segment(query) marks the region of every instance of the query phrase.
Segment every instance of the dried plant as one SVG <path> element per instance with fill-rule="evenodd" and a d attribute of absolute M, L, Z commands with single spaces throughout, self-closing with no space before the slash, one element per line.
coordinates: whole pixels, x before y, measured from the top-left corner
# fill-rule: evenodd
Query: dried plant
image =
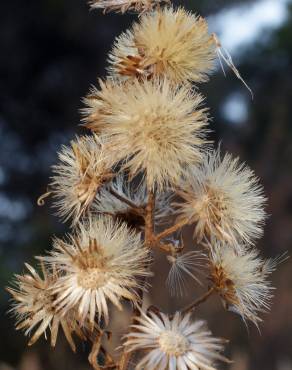
<path fill-rule="evenodd" d="M 253 171 L 228 154 L 220 156 L 220 149 L 214 149 L 207 137 L 209 120 L 206 108 L 202 107 L 203 98 L 194 84 L 205 82 L 213 69 L 216 56 L 221 57 L 244 83 L 230 56 L 222 47 L 216 36 L 209 34 L 206 20 L 180 8 L 176 9 L 170 6 L 160 7 L 161 1 L 95 0 L 90 3 L 91 8 L 122 12 L 129 10 L 140 12 L 139 22 L 118 38 L 109 56 L 109 76 L 90 92 L 84 100 L 83 125 L 91 132 L 86 136 L 76 137 L 69 146 L 64 146 L 59 153 L 59 163 L 52 168 L 53 173 L 48 192 L 40 198 L 40 205 L 49 194 L 62 221 L 70 221 L 71 232 L 64 238 L 54 238 L 52 250 L 45 256 L 37 256 L 43 275 L 26 263 L 29 273 L 15 276 L 14 287 L 7 288 L 13 299 L 11 311 L 16 317 L 16 329 L 25 329 L 25 336 L 33 333 L 28 345 L 34 344 L 48 329 L 51 334 L 51 345 L 55 346 L 60 325 L 74 352 L 73 332 L 81 341 L 88 340 L 92 342 L 92 350 L 88 357 L 90 365 L 95 369 L 215 370 L 219 361 L 230 362 L 223 354 L 226 340 L 212 336 L 204 321 L 192 319 L 193 311 L 215 293 L 221 298 L 224 308 L 237 313 L 247 326 L 249 321 L 259 327 L 263 314 L 270 309 L 273 289 L 269 280 L 270 275 L 287 256 L 264 260 L 255 248 L 255 242 L 263 233 L 266 200 L 263 189 Z M 175 313 L 164 313 L 156 306 L 145 307 L 144 293 L 151 288 L 152 267 L 155 255 L 154 250 L 164 254 L 170 271 L 166 283 L 173 295 L 187 293 L 186 284 L 209 286 L 206 292 Z M 117 333 L 108 331 L 112 306 L 124 310 L 126 301 L 130 303 L 132 315 L 128 330 L 124 335 L 119 358 L 110 353 L 108 342 Z M 192 250 L 186 252 L 183 240 L 183 231 L 186 225 L 193 228 Z"/>

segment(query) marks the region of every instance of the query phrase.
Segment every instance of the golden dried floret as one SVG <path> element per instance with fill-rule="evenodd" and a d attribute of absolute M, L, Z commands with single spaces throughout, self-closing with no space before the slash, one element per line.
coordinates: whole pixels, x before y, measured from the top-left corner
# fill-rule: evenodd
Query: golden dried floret
<path fill-rule="evenodd" d="M 216 43 L 214 37 L 209 34 L 206 20 L 191 13 L 181 8 L 176 9 L 166 7 L 160 10 L 143 15 L 140 19 L 139 23 L 135 23 L 132 29 L 127 31 L 118 38 L 109 57 L 110 66 L 109 71 L 112 76 L 119 79 L 142 77 L 151 78 L 157 76 L 166 76 L 171 81 L 175 83 L 186 83 L 187 81 L 197 83 L 206 81 L 214 66 L 214 61 L 216 58 Z"/>

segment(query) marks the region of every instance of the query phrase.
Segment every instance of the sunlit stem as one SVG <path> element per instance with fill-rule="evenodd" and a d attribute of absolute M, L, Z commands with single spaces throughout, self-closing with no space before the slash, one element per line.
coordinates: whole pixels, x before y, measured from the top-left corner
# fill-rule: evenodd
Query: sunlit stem
<path fill-rule="evenodd" d="M 166 229 L 160 233 L 155 236 L 155 238 L 158 242 L 159 241 L 181 229 L 183 227 L 189 223 L 188 219 L 182 219 L 182 220 L 170 227 Z"/>

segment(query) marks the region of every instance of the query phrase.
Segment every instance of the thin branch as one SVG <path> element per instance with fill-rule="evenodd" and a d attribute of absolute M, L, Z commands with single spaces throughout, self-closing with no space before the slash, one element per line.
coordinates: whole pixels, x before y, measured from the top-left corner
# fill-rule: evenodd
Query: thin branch
<path fill-rule="evenodd" d="M 168 236 L 172 234 L 178 230 L 180 229 L 187 224 L 188 224 L 188 219 L 182 219 L 182 220 L 170 227 L 166 229 L 160 233 L 155 236 L 155 240 L 159 241 L 159 240 L 163 239 Z"/>
<path fill-rule="evenodd" d="M 123 202 L 129 206 L 132 210 L 138 214 L 143 216 L 145 215 L 145 211 L 143 207 L 142 206 L 140 207 L 134 203 L 130 200 L 124 197 L 114 190 L 115 189 L 110 188 L 109 192 L 118 199 L 122 202 Z"/>
<path fill-rule="evenodd" d="M 197 307 L 201 304 L 205 302 L 215 291 L 215 287 L 213 285 L 207 292 L 197 299 L 183 309 L 182 308 L 181 312 L 183 315 L 191 312 Z M 173 316 L 172 314 L 171 319 Z"/>

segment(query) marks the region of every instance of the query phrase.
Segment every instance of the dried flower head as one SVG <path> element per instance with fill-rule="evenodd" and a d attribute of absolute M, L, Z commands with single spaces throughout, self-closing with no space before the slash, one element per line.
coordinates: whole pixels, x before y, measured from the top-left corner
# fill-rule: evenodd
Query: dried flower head
<path fill-rule="evenodd" d="M 140 211 L 138 213 L 136 207 L 145 210 L 147 202 L 147 187 L 145 181 L 139 182 L 131 181 L 122 173 L 114 178 L 112 182 L 107 185 L 98 195 L 92 209 L 93 213 L 103 214 L 103 213 L 112 215 L 118 220 L 126 222 L 128 226 L 138 228 L 143 228 L 145 224 L 144 218 Z M 167 222 L 167 217 L 173 213 L 170 204 L 171 193 L 165 192 L 157 196 L 154 216 L 156 224 L 162 224 Z M 119 200 L 115 194 L 122 196 Z M 127 203 L 121 199 L 125 199 L 129 202 Z M 136 206 L 134 208 L 131 204 Z"/>
<path fill-rule="evenodd" d="M 211 332 L 206 329 L 204 321 L 198 321 L 192 322 L 189 314 L 182 316 L 178 311 L 172 320 L 162 312 L 159 316 L 151 311 L 148 316 L 142 312 L 140 316 L 136 318 L 138 325 L 132 325 L 132 331 L 127 335 L 125 345 L 127 351 L 144 350 L 149 351 L 137 365 L 136 369 L 143 369 L 147 370 L 158 369 L 187 370 L 185 369 L 215 370 L 214 365 L 214 361 L 219 360 L 227 361 L 220 353 L 223 349 L 224 340 L 212 337 Z"/>
<path fill-rule="evenodd" d="M 89 2 L 92 9 L 102 9 L 106 12 L 114 11 L 124 13 L 127 11 L 132 11 L 140 13 L 144 13 L 144 12 L 153 10 L 155 7 L 168 2 L 168 0 L 92 0 Z"/>
<path fill-rule="evenodd" d="M 88 318 L 91 325 L 93 326 L 96 314 L 98 314 L 98 321 L 103 316 L 107 323 L 109 317 L 107 300 L 111 301 L 118 308 L 123 309 L 119 299 L 124 298 L 131 300 L 134 304 L 139 300 L 135 289 L 140 288 L 139 278 L 150 275 L 146 267 L 149 260 L 148 250 L 143 245 L 140 234 L 128 229 L 125 224 L 114 224 L 111 217 L 102 217 L 94 219 L 89 218 L 86 222 L 77 224 L 77 233 L 69 235 L 68 241 L 63 241 L 55 238 L 54 249 L 49 257 L 44 257 L 45 262 L 56 264 L 56 268 L 63 274 L 56 282 L 54 292 L 59 295 L 55 302 L 57 308 L 65 314 L 70 309 L 75 306 L 78 310 L 79 319 L 82 325 Z"/>
<path fill-rule="evenodd" d="M 75 345 L 72 338 L 73 331 L 80 335 L 80 329 L 72 311 L 68 312 L 67 316 L 61 316 L 55 307 L 54 302 L 56 296 L 52 293 L 52 289 L 59 277 L 55 271 L 51 273 L 42 265 L 43 278 L 38 274 L 35 269 L 28 264 L 26 264 L 29 273 L 22 275 L 16 275 L 15 284 L 17 288 L 6 288 L 13 297 L 14 304 L 11 310 L 17 317 L 17 323 L 16 330 L 25 329 L 25 335 L 29 335 L 36 327 L 38 327 L 27 345 L 33 345 L 43 333 L 46 335 L 46 330 L 49 329 L 51 333 L 51 346 L 55 347 L 59 326 L 61 325 L 65 335 L 73 351 L 75 351 Z"/>
<path fill-rule="evenodd" d="M 255 250 L 247 250 L 243 253 L 237 253 L 235 249 L 225 244 L 214 242 L 210 248 L 210 260 L 209 264 L 210 272 L 210 278 L 220 296 L 225 307 L 230 310 L 240 315 L 245 322 L 248 320 L 252 322 L 257 326 L 262 321 L 258 314 L 269 311 L 273 288 L 267 278 L 275 269 L 280 260 L 276 259 L 263 260 L 259 256 L 259 252 Z"/>
<path fill-rule="evenodd" d="M 116 159 L 124 159 L 124 168 L 129 169 L 130 175 L 134 176 L 141 171 L 145 171 L 147 178 L 148 186 L 153 189 L 156 185 L 159 190 L 165 189 L 169 183 L 173 184 L 178 182 L 187 164 L 196 163 L 202 159 L 201 147 L 206 143 L 205 137 L 206 133 L 207 117 L 204 109 L 199 108 L 203 100 L 201 95 L 195 93 L 187 86 L 173 88 L 166 79 L 162 80 L 145 80 L 141 82 L 137 81 L 121 84 L 114 84 L 109 81 L 101 84 L 101 90 L 94 89 L 86 101 L 88 108 L 83 111 L 87 114 L 87 126 L 96 132 L 101 132 L 106 135 L 111 143 L 111 150 L 115 151 Z"/>
<path fill-rule="evenodd" d="M 197 275 L 201 274 L 201 270 L 206 263 L 206 256 L 202 252 L 198 251 L 192 251 L 185 253 L 180 253 L 174 256 L 172 255 L 167 256 L 168 261 L 170 262 L 171 266 L 167 279 L 167 285 L 172 296 L 178 295 L 182 296 L 186 290 L 187 278 L 190 277 L 198 283 L 201 284 L 200 280 Z"/>
<path fill-rule="evenodd" d="M 209 73 L 212 71 L 216 54 L 216 43 L 212 35 L 208 34 L 208 26 L 206 20 L 191 13 L 184 10 L 183 8 L 175 9 L 166 7 L 162 9 L 142 16 L 139 23 L 135 23 L 132 29 L 123 34 L 118 38 L 110 55 L 109 60 L 111 64 L 109 71 L 112 76 L 116 78 L 120 78 L 166 76 L 174 83 L 185 83 L 188 81 L 197 83 L 206 81 Z"/>
<path fill-rule="evenodd" d="M 179 193 L 185 202 L 177 204 L 179 215 L 179 219 L 188 219 L 190 223 L 196 223 L 194 234 L 200 242 L 204 237 L 208 238 L 215 237 L 219 240 L 239 245 L 236 241 L 247 243 L 253 243 L 253 239 L 258 238 L 262 235 L 265 216 L 264 205 L 266 200 L 263 194 L 263 190 L 253 172 L 245 164 L 240 164 L 238 158 L 234 159 L 227 153 L 221 161 L 219 149 L 218 151 L 213 151 L 206 155 L 201 165 L 191 168 L 187 176 L 185 185 Z"/>
<path fill-rule="evenodd" d="M 52 180 L 51 187 L 53 195 L 56 199 L 55 205 L 58 209 L 58 213 L 65 221 L 71 218 L 74 225 L 84 214 L 90 207 L 94 200 L 97 193 L 102 187 L 106 183 L 114 176 L 111 170 L 112 164 L 105 152 L 104 144 L 96 135 L 90 136 L 77 137 L 76 140 L 72 141 L 70 146 L 63 146 L 62 150 L 59 154 L 59 164 L 52 167 L 54 174 Z"/>

